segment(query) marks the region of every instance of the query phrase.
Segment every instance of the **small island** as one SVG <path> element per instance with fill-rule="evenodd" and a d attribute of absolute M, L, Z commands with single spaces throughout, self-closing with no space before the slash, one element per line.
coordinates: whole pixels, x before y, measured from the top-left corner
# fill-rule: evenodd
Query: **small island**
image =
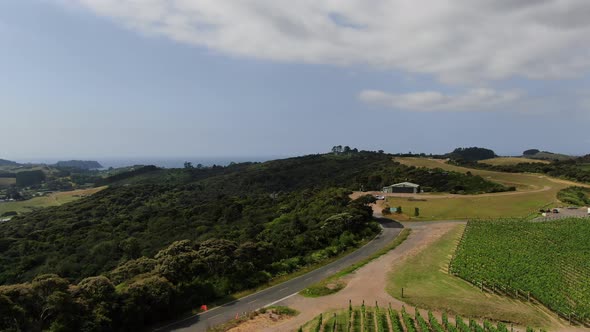
<path fill-rule="evenodd" d="M 94 170 L 103 168 L 103 167 L 99 162 L 95 161 L 74 160 L 71 160 L 67 161 L 59 161 L 53 166 L 60 168 L 74 168 L 86 170 Z"/>

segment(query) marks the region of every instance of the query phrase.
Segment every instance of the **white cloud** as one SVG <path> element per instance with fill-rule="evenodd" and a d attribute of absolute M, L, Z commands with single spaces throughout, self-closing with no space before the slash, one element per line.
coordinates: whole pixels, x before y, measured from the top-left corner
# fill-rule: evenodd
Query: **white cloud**
<path fill-rule="evenodd" d="M 346 65 L 353 64 L 366 64 L 380 68 L 402 70 L 407 72 L 431 74 L 446 82 L 478 82 L 518 76 L 536 79 L 557 78 L 583 74 L 590 69 L 590 9 L 590 0 L 465 0 L 443 1 L 385 0 L 114 0 L 52 0 L 57 2 L 81 5 L 100 15 L 112 18 L 130 28 L 147 34 L 164 36 L 180 42 L 197 45 L 228 54 L 280 61 Z"/>
<path fill-rule="evenodd" d="M 404 110 L 419 111 L 473 111 L 498 109 L 495 107 L 514 101 L 520 97 L 520 93 L 516 91 L 500 92 L 490 89 L 471 89 L 464 94 L 454 95 L 446 95 L 439 92 L 429 91 L 401 94 L 393 94 L 376 90 L 366 90 L 360 93 L 359 99 L 367 103 Z"/>

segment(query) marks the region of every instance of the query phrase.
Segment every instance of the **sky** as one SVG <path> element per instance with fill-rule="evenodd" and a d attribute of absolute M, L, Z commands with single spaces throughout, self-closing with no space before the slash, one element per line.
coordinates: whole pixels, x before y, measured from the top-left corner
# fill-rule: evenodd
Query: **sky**
<path fill-rule="evenodd" d="M 464 0 L 419 2 L 403 0 L 1 0 L 0 5 L 0 158 L 18 160 L 37 158 L 121 158 L 203 156 L 287 156 L 327 152 L 333 145 L 347 145 L 361 149 L 406 152 L 445 153 L 457 147 L 484 146 L 500 154 L 513 155 L 530 148 L 580 155 L 590 153 L 590 22 L 590 1 L 584 0 Z"/>

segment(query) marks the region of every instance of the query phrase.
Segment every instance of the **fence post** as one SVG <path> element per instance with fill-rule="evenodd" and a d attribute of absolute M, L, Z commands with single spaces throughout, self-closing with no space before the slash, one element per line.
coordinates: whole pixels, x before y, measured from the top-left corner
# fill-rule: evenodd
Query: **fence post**
<path fill-rule="evenodd" d="M 402 286 L 401 291 L 401 297 L 404 298 L 404 289 Z"/>

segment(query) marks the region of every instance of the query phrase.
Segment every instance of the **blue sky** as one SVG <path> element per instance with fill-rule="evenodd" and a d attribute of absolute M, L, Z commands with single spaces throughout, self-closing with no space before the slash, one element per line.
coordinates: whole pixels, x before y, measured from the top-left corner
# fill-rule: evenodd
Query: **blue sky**
<path fill-rule="evenodd" d="M 518 8 L 505 1 L 479 1 L 424 9 L 413 8 L 410 1 L 372 0 L 372 7 L 362 1 L 335 2 L 331 0 L 291 2 L 263 0 L 233 1 L 180 0 L 172 1 L 92 0 L 4 0 L 0 6 L 0 158 L 14 159 L 47 158 L 164 157 L 199 156 L 278 156 L 324 152 L 336 144 L 392 152 L 445 152 L 459 146 L 485 146 L 504 154 L 515 154 L 530 147 L 575 154 L 590 154 L 590 125 L 589 25 L 577 12 L 590 13 L 585 1 L 547 1 L 529 8 L 524 1 Z"/>

